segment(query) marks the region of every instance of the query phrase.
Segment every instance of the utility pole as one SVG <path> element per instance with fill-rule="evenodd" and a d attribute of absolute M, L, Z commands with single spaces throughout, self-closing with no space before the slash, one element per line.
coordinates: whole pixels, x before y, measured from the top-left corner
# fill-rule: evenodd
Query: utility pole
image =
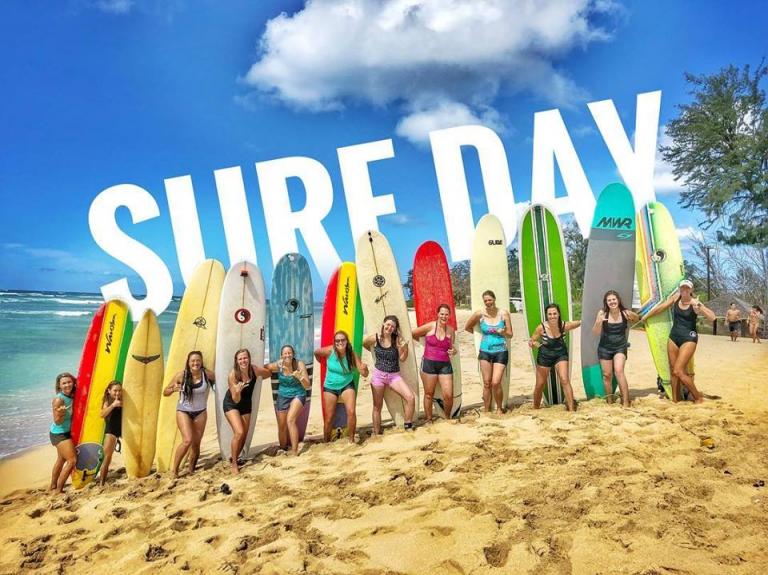
<path fill-rule="evenodd" d="M 706 253 L 707 277 L 707 297 L 708 301 L 711 300 L 710 272 L 710 251 L 714 248 L 711 246 L 704 246 Z"/>

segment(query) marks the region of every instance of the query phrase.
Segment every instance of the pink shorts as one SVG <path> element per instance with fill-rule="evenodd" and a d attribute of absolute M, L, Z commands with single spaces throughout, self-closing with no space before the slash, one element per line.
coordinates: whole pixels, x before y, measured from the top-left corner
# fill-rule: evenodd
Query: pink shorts
<path fill-rule="evenodd" d="M 401 372 L 386 372 L 373 368 L 371 379 L 371 385 L 375 387 L 387 387 L 397 380 L 402 380 Z"/>

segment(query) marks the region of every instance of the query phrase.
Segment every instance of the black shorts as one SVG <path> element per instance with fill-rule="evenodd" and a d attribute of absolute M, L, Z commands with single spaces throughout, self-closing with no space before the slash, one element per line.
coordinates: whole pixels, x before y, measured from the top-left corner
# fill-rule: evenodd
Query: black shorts
<path fill-rule="evenodd" d="M 247 401 L 242 401 L 239 403 L 235 403 L 232 399 L 228 392 L 224 398 L 222 406 L 223 408 L 223 412 L 226 413 L 229 411 L 236 410 L 242 415 L 247 415 L 251 414 L 252 410 L 252 402 L 249 397 Z"/>
<path fill-rule="evenodd" d="M 52 445 L 55 446 L 62 441 L 71 440 L 71 433 L 69 432 L 61 433 L 57 433 L 49 432 L 49 438 Z"/>
<path fill-rule="evenodd" d="M 276 411 L 289 411 L 290 406 L 294 399 L 298 399 L 301 401 L 302 405 L 306 405 L 307 398 L 306 395 L 301 395 L 292 397 L 288 397 L 284 396 L 278 394 L 276 404 Z"/>
<path fill-rule="evenodd" d="M 617 350 L 610 350 L 602 347 L 598 347 L 597 353 L 600 360 L 613 360 L 614 356 L 618 354 L 622 354 L 626 357 L 628 353 L 628 345 L 622 348 Z"/>
<path fill-rule="evenodd" d="M 549 368 L 553 367 L 558 363 L 569 360 L 569 358 L 567 350 L 552 352 L 543 347 L 538 350 L 539 351 L 536 362 L 538 366 Z"/>
<path fill-rule="evenodd" d="M 452 365 L 450 361 L 438 361 L 422 358 L 422 362 L 421 369 L 423 373 L 433 375 L 446 375 L 453 374 Z"/>
<path fill-rule="evenodd" d="M 739 331 L 740 322 L 736 321 L 732 322 L 729 322 L 729 331 L 731 332 L 735 332 Z"/>
<path fill-rule="evenodd" d="M 499 363 L 499 364 L 508 365 L 508 350 L 501 351 L 493 353 L 486 352 L 481 350 L 478 354 L 478 360 L 482 361 L 486 361 L 492 364 Z"/>
<path fill-rule="evenodd" d="M 355 389 L 354 381 L 349 383 L 342 388 L 337 390 L 330 389 L 326 387 L 323 388 L 324 393 L 333 393 L 336 397 L 340 397 L 344 392 L 350 389 Z"/>

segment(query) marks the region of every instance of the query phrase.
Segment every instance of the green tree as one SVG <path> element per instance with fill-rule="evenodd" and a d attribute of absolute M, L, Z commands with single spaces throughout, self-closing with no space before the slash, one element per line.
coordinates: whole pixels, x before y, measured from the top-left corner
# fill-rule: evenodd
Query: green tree
<path fill-rule="evenodd" d="M 587 243 L 574 220 L 563 227 L 563 235 L 566 249 L 571 282 L 572 302 L 580 302 L 582 298 L 584 277 L 586 261 Z"/>
<path fill-rule="evenodd" d="M 681 193 L 680 205 L 685 208 L 696 208 L 702 210 L 707 218 L 703 224 L 707 229 L 718 221 L 725 227 L 717 233 L 718 239 L 729 245 L 768 245 L 768 111 L 765 92 L 759 86 L 768 73 L 764 60 L 752 73 L 748 65 L 741 70 L 731 65 L 710 76 L 686 74 L 685 78 L 690 86 L 691 103 L 679 106 L 680 116 L 667 125 L 666 132 L 672 141 L 671 145 L 660 147 L 664 159 L 672 165 L 674 177 L 683 181 L 685 188 Z"/>

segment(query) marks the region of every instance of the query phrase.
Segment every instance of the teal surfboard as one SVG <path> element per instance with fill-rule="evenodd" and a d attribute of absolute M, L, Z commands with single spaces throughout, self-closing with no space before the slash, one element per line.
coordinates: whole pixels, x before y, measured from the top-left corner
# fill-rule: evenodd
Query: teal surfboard
<path fill-rule="evenodd" d="M 285 254 L 278 262 L 273 273 L 271 296 L 268 308 L 268 326 L 269 362 L 279 361 L 281 346 L 292 345 L 295 351 L 295 357 L 305 363 L 310 381 L 312 381 L 314 336 L 314 323 L 311 274 L 306 258 L 297 253 Z M 309 417 L 311 402 L 311 391 L 308 391 L 306 403 L 297 421 L 299 429 L 299 439 L 303 441 Z M 272 378 L 272 389 L 273 401 L 276 405 L 279 381 L 276 372 Z"/>
<path fill-rule="evenodd" d="M 519 232 L 520 278 L 527 338 L 531 337 L 536 328 L 545 320 L 544 309 L 551 303 L 557 303 L 561 310 L 561 317 L 564 322 L 570 321 L 572 316 L 570 278 L 562 233 L 558 219 L 549 209 L 540 205 L 532 205 L 523 216 Z M 554 369 L 552 369 L 544 393 L 546 402 L 551 405 L 564 402 L 564 394 Z M 531 348 L 531 358 L 535 368 L 538 348 Z M 565 338 L 570 353 L 570 337 L 566 333 Z"/>
<path fill-rule="evenodd" d="M 600 334 L 594 334 L 592 330 L 598 310 L 602 308 L 604 294 L 609 290 L 617 290 L 625 307 L 630 308 L 633 296 L 635 257 L 635 245 L 636 217 L 633 199 L 629 190 L 623 184 L 613 183 L 604 188 L 597 201 L 588 241 L 582 301 L 581 352 L 582 375 L 585 392 L 588 399 L 605 396 L 600 364 L 597 353 Z M 612 390 L 615 394 L 617 383 L 614 377 Z"/>

